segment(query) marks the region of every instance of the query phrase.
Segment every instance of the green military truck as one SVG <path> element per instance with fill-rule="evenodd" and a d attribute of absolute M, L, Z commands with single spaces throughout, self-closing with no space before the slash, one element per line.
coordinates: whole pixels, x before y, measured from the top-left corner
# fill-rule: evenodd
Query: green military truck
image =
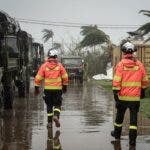
<path fill-rule="evenodd" d="M 18 22 L 6 13 L 2 11 L 0 11 L 0 106 L 4 106 L 4 109 L 11 109 L 13 106 L 13 101 L 15 93 L 15 87 L 17 87 L 18 91 L 19 97 L 25 97 L 26 93 L 29 93 L 30 81 L 30 74 L 32 62 L 32 36 L 26 32 L 21 30 L 21 29 Z"/>
<path fill-rule="evenodd" d="M 62 56 L 61 58 L 61 62 L 65 68 L 68 74 L 70 80 L 80 81 L 78 82 L 83 83 L 84 75 L 84 61 L 82 57 L 78 56 Z"/>
<path fill-rule="evenodd" d="M 2 105 L 2 85 L 1 81 L 0 82 L 0 109 Z M 0 80 L 1 80 L 2 76 L 2 67 L 0 67 Z"/>

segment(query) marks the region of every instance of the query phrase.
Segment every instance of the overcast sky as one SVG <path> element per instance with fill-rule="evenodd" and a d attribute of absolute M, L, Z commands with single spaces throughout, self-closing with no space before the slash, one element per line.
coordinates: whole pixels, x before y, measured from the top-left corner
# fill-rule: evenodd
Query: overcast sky
<path fill-rule="evenodd" d="M 11 16 L 15 18 L 30 19 L 46 21 L 52 22 L 56 22 L 60 24 L 60 22 L 64 22 L 84 24 L 93 24 L 104 25 L 104 27 L 112 25 L 141 25 L 147 22 L 149 22 L 149 18 L 143 15 L 138 13 L 141 9 L 150 10 L 150 0 L 0 0 L 0 10 L 7 12 Z M 31 34 L 35 40 L 35 41 L 43 43 L 42 37 L 43 35 L 42 31 L 44 28 L 53 30 L 55 36 L 54 39 L 57 42 L 63 42 L 61 41 L 69 42 L 70 37 L 82 39 L 80 32 L 80 27 L 67 27 L 48 25 L 29 24 L 20 22 L 21 28 Z M 103 31 L 110 36 L 112 42 L 116 44 L 120 42 L 124 38 L 127 36 L 126 32 L 135 30 L 137 28 L 114 28 L 108 27 L 110 28 L 99 28 Z"/>

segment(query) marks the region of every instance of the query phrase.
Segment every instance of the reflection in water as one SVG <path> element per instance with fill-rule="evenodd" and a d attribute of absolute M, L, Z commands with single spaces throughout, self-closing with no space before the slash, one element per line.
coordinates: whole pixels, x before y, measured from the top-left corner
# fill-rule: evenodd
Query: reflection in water
<path fill-rule="evenodd" d="M 129 146 L 129 150 L 136 150 L 136 147 L 134 146 Z"/>
<path fill-rule="evenodd" d="M 114 150 L 124 150 L 121 146 L 121 141 L 119 140 L 113 140 L 115 141 L 111 141 L 111 143 L 113 146 Z M 129 150 L 136 150 L 136 146 L 129 146 Z M 126 147 L 126 149 L 127 149 L 127 148 Z"/>
<path fill-rule="evenodd" d="M 122 150 L 121 145 L 121 141 L 117 140 L 113 140 L 115 141 L 111 141 L 112 146 L 113 144 L 114 150 Z"/>
<path fill-rule="evenodd" d="M 52 128 L 48 128 L 48 132 L 47 143 L 47 149 L 45 150 L 62 150 L 62 149 L 59 138 L 60 136 L 60 131 L 58 130 L 56 131 L 54 137 L 53 136 L 53 129 Z"/>
<path fill-rule="evenodd" d="M 42 104 L 36 100 L 32 97 L 29 98 L 31 99 L 20 99 L 16 98 L 14 104 L 14 109 L 12 110 L 0 110 L 0 149 L 3 150 L 27 150 L 31 149 L 32 141 L 32 133 L 35 125 L 36 127 L 39 123 L 41 125 L 43 124 L 42 120 L 43 120 L 42 108 Z M 40 115 L 36 112 L 35 114 L 35 110 L 39 110 L 39 108 L 41 113 Z M 40 104 L 40 108 L 39 106 Z"/>
<path fill-rule="evenodd" d="M 84 85 L 76 84 L 73 85 L 73 84 L 68 87 L 68 92 L 66 97 L 65 95 L 65 101 L 63 106 L 64 108 L 62 109 L 69 111 L 67 110 L 76 111 L 80 111 L 81 115 L 83 115 L 84 116 L 82 121 L 82 125 L 83 124 L 87 126 L 98 126 L 102 124 L 103 122 L 107 121 L 107 116 L 110 116 L 112 112 L 112 103 L 111 96 L 109 95 L 113 94 L 111 92 L 109 93 L 104 90 L 99 88 L 92 83 L 91 82 L 89 83 L 85 83 Z"/>
<path fill-rule="evenodd" d="M 106 100 L 106 96 L 107 96 L 102 89 L 100 89 L 91 83 L 84 88 L 83 97 L 84 103 L 83 110 L 84 108 L 85 122 L 86 125 L 95 126 L 101 125 L 106 119 L 106 115 L 108 115 L 108 114 L 111 109 L 110 101 L 108 101 L 109 99 L 107 98 Z"/>
<path fill-rule="evenodd" d="M 30 132 L 26 132 L 27 130 L 31 130 L 31 128 L 24 123 L 22 118 L 24 118 L 24 111 L 20 112 L 20 115 L 16 114 L 15 111 L 12 110 L 10 111 L 7 110 L 2 112 L 1 121 L 1 144 L 2 150 L 8 149 L 17 150 L 21 149 L 28 150 L 30 145 L 31 138 L 31 134 L 29 135 Z"/>
<path fill-rule="evenodd" d="M 111 99 L 112 93 L 96 87 L 96 86 L 91 83 L 84 83 L 83 85 L 79 84 L 69 85 L 67 93 L 63 95 L 64 98 L 62 107 L 61 126 L 60 130 L 61 131 L 51 132 L 47 130 L 46 126 L 47 120 L 46 108 L 42 99 L 42 95 L 37 96 L 39 97 L 34 97 L 32 93 L 30 93 L 30 97 L 27 99 L 21 99 L 15 98 L 14 105 L 14 109 L 11 111 L 6 111 L 0 110 L 0 150 L 45 150 L 45 149 L 49 150 L 56 148 L 61 149 L 60 140 L 64 150 L 77 150 L 75 149 L 84 150 L 111 150 L 116 148 L 116 144 L 115 146 L 110 143 L 111 139 L 110 134 L 110 130 L 112 127 L 112 105 L 113 101 Z M 137 149 L 142 149 L 149 150 L 149 135 L 145 138 L 138 139 Z M 126 144 L 128 140 L 126 138 L 122 143 L 122 150 L 127 150 L 128 144 Z M 60 132 L 62 132 L 61 137 Z"/>

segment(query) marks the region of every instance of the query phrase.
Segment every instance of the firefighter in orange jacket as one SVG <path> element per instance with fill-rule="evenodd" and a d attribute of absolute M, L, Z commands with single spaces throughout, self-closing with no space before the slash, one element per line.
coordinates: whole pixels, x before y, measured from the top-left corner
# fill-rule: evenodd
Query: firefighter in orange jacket
<path fill-rule="evenodd" d="M 125 42 L 121 47 L 121 49 L 123 53 L 123 58 L 117 65 L 115 69 L 115 73 L 113 79 L 113 88 L 114 98 L 116 102 L 116 108 L 117 110 L 116 117 L 114 125 L 114 129 L 111 133 L 111 135 L 116 138 L 114 139 L 120 140 L 122 129 L 122 125 L 126 109 L 129 108 L 130 112 L 130 116 L 129 137 L 129 144 L 134 146 L 136 145 L 137 129 L 137 121 L 138 113 L 140 105 L 140 99 L 145 97 L 144 96 L 144 91 L 145 89 L 148 85 L 148 77 L 145 69 L 143 64 L 135 58 L 133 54 L 137 51 L 136 50 L 135 46 L 131 43 L 129 42 Z"/>
<path fill-rule="evenodd" d="M 62 91 L 64 94 L 67 90 L 68 80 L 68 75 L 65 69 L 62 65 L 62 64 L 58 62 L 57 57 L 57 52 L 56 50 L 52 50 L 48 52 L 48 57 L 47 61 L 43 64 L 41 66 L 38 71 L 37 75 L 35 77 L 35 94 L 37 94 L 40 92 L 39 88 L 42 80 L 44 80 L 44 95 L 43 99 L 44 99 L 47 106 L 48 123 L 47 127 L 52 127 L 52 123 L 54 120 L 56 127 L 60 127 L 59 117 L 60 115 L 62 100 Z"/>

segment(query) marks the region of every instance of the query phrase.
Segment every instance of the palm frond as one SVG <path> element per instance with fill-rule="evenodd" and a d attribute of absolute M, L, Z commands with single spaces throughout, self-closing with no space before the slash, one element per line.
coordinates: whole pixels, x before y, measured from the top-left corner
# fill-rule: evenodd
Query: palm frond
<path fill-rule="evenodd" d="M 143 36 L 142 35 L 142 31 L 140 30 L 137 30 L 133 31 L 127 32 L 130 36 L 135 37 Z"/>
<path fill-rule="evenodd" d="M 144 13 L 142 12 L 146 13 L 144 12 L 149 13 L 150 13 L 150 11 L 148 10 L 140 10 L 139 13 Z"/>
<path fill-rule="evenodd" d="M 42 31 L 44 34 L 43 33 L 43 38 L 44 42 L 46 42 L 51 38 L 53 38 L 54 34 L 52 30 L 47 29 L 43 29 Z"/>
<path fill-rule="evenodd" d="M 148 10 L 140 10 L 139 13 L 142 13 L 147 16 L 150 17 L 150 11 Z"/>
<path fill-rule="evenodd" d="M 149 33 L 150 31 L 150 22 L 148 23 L 147 23 L 143 25 L 139 28 L 138 29 L 137 31 L 142 33 L 141 34 L 141 35 L 145 35 Z"/>

